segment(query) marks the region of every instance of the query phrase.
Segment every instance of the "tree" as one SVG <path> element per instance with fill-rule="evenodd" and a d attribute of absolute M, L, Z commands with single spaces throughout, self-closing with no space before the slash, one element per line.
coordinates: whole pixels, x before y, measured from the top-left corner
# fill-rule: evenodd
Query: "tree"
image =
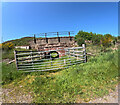
<path fill-rule="evenodd" d="M 79 37 L 84 39 L 85 40 L 91 40 L 92 37 L 90 33 L 86 32 L 85 32 L 81 30 L 81 31 L 78 32 L 76 36 L 78 38 Z"/>
<path fill-rule="evenodd" d="M 80 46 L 85 43 L 85 40 L 82 38 L 78 38 L 77 40 L 77 44 Z"/>

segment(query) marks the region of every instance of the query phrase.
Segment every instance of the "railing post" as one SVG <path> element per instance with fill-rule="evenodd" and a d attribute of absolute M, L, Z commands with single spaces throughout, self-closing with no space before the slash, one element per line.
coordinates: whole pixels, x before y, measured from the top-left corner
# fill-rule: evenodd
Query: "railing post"
<path fill-rule="evenodd" d="M 14 52 L 15 62 L 17 70 L 18 70 L 18 66 L 17 57 L 17 51 L 15 49 Z"/>
<path fill-rule="evenodd" d="M 46 32 L 45 35 L 46 43 L 48 43 L 47 34 Z"/>
<path fill-rule="evenodd" d="M 34 42 L 36 45 L 36 40 L 35 35 L 34 33 Z"/>
<path fill-rule="evenodd" d="M 58 42 L 60 43 L 60 39 L 59 34 L 57 31 Z"/>
<path fill-rule="evenodd" d="M 85 44 L 82 44 L 83 50 L 83 54 L 85 61 L 83 62 L 87 62 L 86 51 Z"/>
<path fill-rule="evenodd" d="M 70 32 L 68 32 L 69 34 L 69 38 L 71 42 L 72 40 L 70 34 Z"/>

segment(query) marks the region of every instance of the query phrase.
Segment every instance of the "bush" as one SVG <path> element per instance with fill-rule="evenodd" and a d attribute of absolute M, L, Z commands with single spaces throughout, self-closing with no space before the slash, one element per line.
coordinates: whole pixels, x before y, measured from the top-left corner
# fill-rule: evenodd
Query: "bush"
<path fill-rule="evenodd" d="M 7 51 L 10 50 L 14 48 L 14 44 L 11 42 L 7 42 L 9 43 L 3 43 L 2 45 L 2 49 Z"/>
<path fill-rule="evenodd" d="M 112 35 L 108 34 L 105 34 L 103 38 L 102 39 L 102 45 L 106 47 L 112 46 L 111 45 L 111 43 L 113 39 Z"/>
<path fill-rule="evenodd" d="M 82 38 L 78 38 L 77 40 L 77 44 L 80 46 L 85 43 L 85 40 Z"/>

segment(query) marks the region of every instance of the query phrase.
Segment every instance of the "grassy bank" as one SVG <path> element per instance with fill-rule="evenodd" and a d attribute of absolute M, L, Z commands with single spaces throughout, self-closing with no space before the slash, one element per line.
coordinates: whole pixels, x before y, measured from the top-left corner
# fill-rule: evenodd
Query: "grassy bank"
<path fill-rule="evenodd" d="M 37 103 L 61 103 L 72 102 L 70 103 L 77 102 L 88 101 L 93 98 L 103 96 L 109 93 L 109 90 L 114 89 L 114 85 L 117 84 L 118 72 L 118 52 L 116 51 L 112 52 L 102 53 L 98 56 L 90 58 L 89 62 L 77 65 L 74 65 L 67 69 L 60 70 L 51 72 L 38 72 L 28 73 L 16 72 L 15 68 L 16 69 L 14 64 L 10 64 L 10 65 L 3 64 L 3 84 L 9 85 L 9 83 L 13 83 L 13 85 L 19 89 L 22 84 L 22 86 L 23 90 L 24 89 L 28 92 L 33 92 L 34 102 Z"/>

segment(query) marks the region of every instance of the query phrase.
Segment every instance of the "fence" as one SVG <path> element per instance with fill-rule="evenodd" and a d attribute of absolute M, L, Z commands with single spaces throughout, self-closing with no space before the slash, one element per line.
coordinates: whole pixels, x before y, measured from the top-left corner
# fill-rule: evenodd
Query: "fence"
<path fill-rule="evenodd" d="M 66 68 L 70 67 L 72 65 L 81 63 L 86 62 L 86 57 L 85 46 L 83 43 L 82 47 L 66 48 L 59 49 L 55 50 L 43 51 L 14 51 L 15 58 L 17 70 L 21 71 L 21 70 L 26 72 L 41 71 L 46 71 L 55 70 L 59 69 Z"/>
<path fill-rule="evenodd" d="M 57 37 L 70 36 L 68 37 L 73 36 L 74 36 L 74 31 L 61 31 L 57 32 L 50 32 L 44 33 L 34 34 L 34 37 L 39 38 L 46 38 L 53 37 Z"/>

